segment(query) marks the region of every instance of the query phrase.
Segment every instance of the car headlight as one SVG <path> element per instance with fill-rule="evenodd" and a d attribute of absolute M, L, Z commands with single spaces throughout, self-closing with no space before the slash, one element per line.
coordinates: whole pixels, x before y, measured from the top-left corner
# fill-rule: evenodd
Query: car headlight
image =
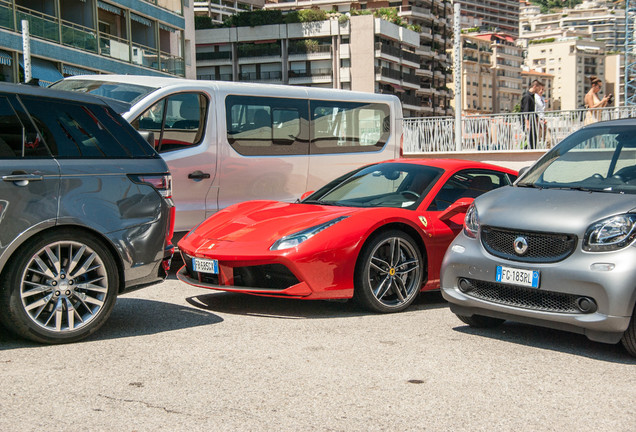
<path fill-rule="evenodd" d="M 625 214 L 608 218 L 600 221 L 590 226 L 586 231 L 583 245 L 583 249 L 587 251 L 597 252 L 602 251 L 614 251 L 625 247 L 633 242 L 636 237 L 636 214 Z"/>
<path fill-rule="evenodd" d="M 479 219 L 477 210 L 474 204 L 471 204 L 467 211 L 465 215 L 464 226 L 464 232 L 468 237 L 472 238 L 476 238 L 480 227 Z"/>
<path fill-rule="evenodd" d="M 295 247 L 324 230 L 342 220 L 347 218 L 349 216 L 342 216 L 319 225 L 314 226 L 290 235 L 283 237 L 275 242 L 270 248 L 271 251 L 288 249 Z"/>

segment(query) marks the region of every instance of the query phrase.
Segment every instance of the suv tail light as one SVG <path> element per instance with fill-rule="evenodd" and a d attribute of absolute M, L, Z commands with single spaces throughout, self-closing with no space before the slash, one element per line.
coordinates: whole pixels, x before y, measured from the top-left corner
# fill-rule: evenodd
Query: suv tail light
<path fill-rule="evenodd" d="M 135 181 L 141 183 L 146 183 L 151 185 L 165 198 L 172 198 L 172 177 L 170 174 L 166 174 L 150 175 L 144 174 L 142 175 L 138 175 L 132 176 Z"/>

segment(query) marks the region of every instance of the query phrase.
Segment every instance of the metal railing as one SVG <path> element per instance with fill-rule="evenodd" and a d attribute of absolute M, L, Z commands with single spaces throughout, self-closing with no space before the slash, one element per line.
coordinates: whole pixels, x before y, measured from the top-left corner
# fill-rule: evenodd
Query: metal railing
<path fill-rule="evenodd" d="M 455 139 L 455 119 L 450 117 L 424 118 L 405 118 L 403 122 L 404 130 L 404 154 L 436 153 L 462 151 L 508 151 L 539 150 L 551 148 L 570 134 L 592 121 L 600 121 L 636 117 L 636 107 L 618 107 L 591 110 L 547 111 L 543 119 L 526 113 L 515 113 L 466 116 L 462 118 L 462 139 L 458 149 Z"/>

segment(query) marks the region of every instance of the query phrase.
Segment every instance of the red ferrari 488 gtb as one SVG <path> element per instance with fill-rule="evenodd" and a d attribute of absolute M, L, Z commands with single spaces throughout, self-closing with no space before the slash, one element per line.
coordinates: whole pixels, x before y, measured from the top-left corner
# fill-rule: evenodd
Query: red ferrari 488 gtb
<path fill-rule="evenodd" d="M 438 289 L 441 261 L 448 246 L 462 228 L 465 213 L 475 197 L 490 190 L 512 184 L 518 174 L 513 170 L 472 161 L 400 159 L 366 166 L 344 175 L 295 203 L 268 201 L 250 201 L 235 205 L 218 212 L 194 229 L 178 243 L 185 265 L 178 273 L 179 279 L 195 286 L 257 295 L 309 299 L 341 299 L 354 298 L 364 307 L 377 312 L 397 312 L 409 306 L 421 290 Z"/>

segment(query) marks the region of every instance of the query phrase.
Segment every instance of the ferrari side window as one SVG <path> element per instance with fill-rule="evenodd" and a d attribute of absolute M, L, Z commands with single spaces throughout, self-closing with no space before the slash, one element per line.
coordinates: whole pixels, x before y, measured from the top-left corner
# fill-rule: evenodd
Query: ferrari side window
<path fill-rule="evenodd" d="M 428 208 L 429 211 L 443 211 L 456 201 L 462 198 L 475 198 L 484 193 L 502 186 L 510 184 L 509 180 L 505 173 L 483 170 L 464 170 L 453 175 L 444 185 Z"/>

